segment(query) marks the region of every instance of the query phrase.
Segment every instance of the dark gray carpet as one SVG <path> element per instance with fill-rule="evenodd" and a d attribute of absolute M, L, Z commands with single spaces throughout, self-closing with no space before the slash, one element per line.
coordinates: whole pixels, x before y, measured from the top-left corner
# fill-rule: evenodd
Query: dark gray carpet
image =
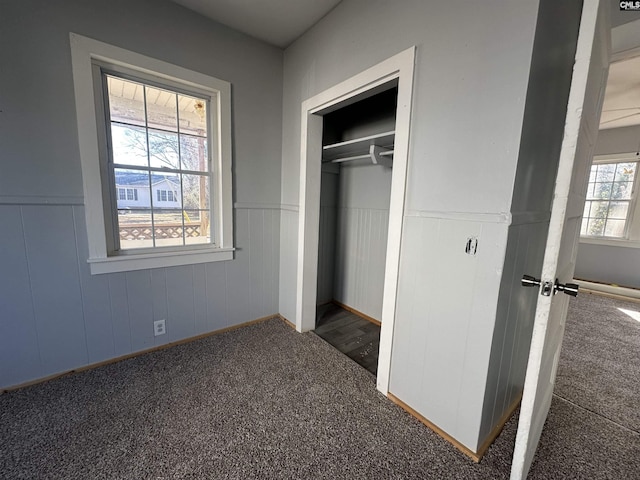
<path fill-rule="evenodd" d="M 277 319 L 48 382 L 0 396 L 0 479 L 164 479 L 197 478 L 243 479 L 260 478 L 308 479 L 508 479 L 517 419 L 512 419 L 478 466 L 377 392 L 372 375 L 313 334 L 299 335 Z M 636 478 L 640 468 L 640 446 L 637 434 L 556 398 L 530 478 Z"/>
<path fill-rule="evenodd" d="M 557 374 L 555 394 L 599 414 L 636 432 L 640 432 L 640 322 L 619 310 L 623 309 L 636 312 L 640 319 L 640 303 L 628 302 L 596 295 L 582 294 L 571 300 L 566 326 L 566 331 Z"/>

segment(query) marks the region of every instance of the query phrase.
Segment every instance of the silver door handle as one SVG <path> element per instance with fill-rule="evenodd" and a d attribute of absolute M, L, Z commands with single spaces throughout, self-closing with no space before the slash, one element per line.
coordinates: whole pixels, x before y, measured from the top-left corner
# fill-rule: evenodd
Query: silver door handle
<path fill-rule="evenodd" d="M 571 283 L 561 284 L 557 278 L 554 287 L 554 294 L 560 291 L 568 295 L 575 297 L 578 295 L 579 285 Z"/>
<path fill-rule="evenodd" d="M 523 275 L 521 282 L 521 286 L 529 287 L 542 286 L 541 296 L 550 296 L 553 291 L 554 296 L 559 291 L 571 296 L 576 297 L 578 293 L 579 287 L 577 284 L 570 283 L 564 284 L 559 283 L 558 279 L 553 283 L 549 281 L 541 281 L 541 280 L 529 275 Z"/>

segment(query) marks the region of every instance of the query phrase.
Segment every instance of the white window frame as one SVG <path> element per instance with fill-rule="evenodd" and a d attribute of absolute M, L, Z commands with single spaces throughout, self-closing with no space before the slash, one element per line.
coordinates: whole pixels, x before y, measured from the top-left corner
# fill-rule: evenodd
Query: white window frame
<path fill-rule="evenodd" d="M 229 260 L 233 258 L 232 149 L 231 136 L 231 86 L 229 82 L 85 37 L 71 32 L 70 38 L 78 130 L 78 139 L 83 180 L 85 213 L 89 246 L 89 262 L 92 274 L 97 274 Z M 97 61 L 133 70 L 140 73 L 208 92 L 216 101 L 211 103 L 209 124 L 213 126 L 213 156 L 214 160 L 211 199 L 211 223 L 215 244 L 184 247 L 177 249 L 139 253 L 129 250 L 119 253 L 108 253 L 107 238 L 111 230 L 109 215 L 105 214 L 105 203 L 109 200 L 108 182 L 100 179 L 107 178 L 106 165 L 106 137 L 99 129 L 100 103 L 97 98 L 94 82 L 93 65 Z"/>
<path fill-rule="evenodd" d="M 634 183 L 631 197 L 629 201 L 629 210 L 625 227 L 625 237 L 588 236 L 580 235 L 580 243 L 638 248 L 640 248 L 640 208 L 637 208 L 638 198 L 639 177 L 640 177 L 638 170 L 634 177 Z M 640 159 L 634 151 L 633 153 L 601 155 L 594 156 L 592 165 L 631 162 L 637 162 L 637 168 L 640 168 Z"/>

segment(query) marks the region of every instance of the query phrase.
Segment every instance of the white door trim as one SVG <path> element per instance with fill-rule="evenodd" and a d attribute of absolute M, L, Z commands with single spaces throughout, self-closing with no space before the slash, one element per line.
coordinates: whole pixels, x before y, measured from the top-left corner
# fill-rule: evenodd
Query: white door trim
<path fill-rule="evenodd" d="M 302 102 L 301 123 L 300 205 L 298 240 L 296 304 L 296 328 L 300 333 L 315 328 L 321 172 L 322 130 L 322 113 L 327 113 L 388 82 L 398 79 L 398 91 L 394 153 L 383 299 L 382 310 L 382 326 L 380 344 L 377 383 L 377 387 L 385 396 L 388 392 L 393 330 L 395 317 L 401 238 L 404 211 L 414 70 L 415 48 L 414 46 Z"/>

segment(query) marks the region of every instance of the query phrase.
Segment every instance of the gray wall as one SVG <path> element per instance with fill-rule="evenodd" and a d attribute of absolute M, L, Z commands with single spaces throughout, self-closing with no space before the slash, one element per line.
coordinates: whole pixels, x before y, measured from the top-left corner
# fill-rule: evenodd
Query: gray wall
<path fill-rule="evenodd" d="M 640 288 L 640 249 L 638 244 L 617 246 L 588 243 L 582 241 L 579 246 L 576 264 L 575 278 L 636 288 Z M 595 155 L 638 152 L 640 137 L 640 126 L 633 126 L 614 129 L 599 130 L 595 151 Z"/>
<path fill-rule="evenodd" d="M 624 153 L 631 153 L 638 152 L 640 145 L 640 125 L 610 129 L 599 130 L 594 153 L 594 155 L 602 155 Z"/>
<path fill-rule="evenodd" d="M 507 238 L 508 216 L 511 206 L 538 6 L 538 2 L 487 1 L 481 9 L 471 9 L 466 1 L 444 2 L 365 0 L 346 0 L 285 51 L 283 117 L 282 203 L 293 205 L 285 222 L 284 215 L 281 235 L 280 312 L 293 319 L 295 312 L 295 296 L 282 293 L 295 291 L 297 240 L 290 232 L 296 231 L 298 217 L 300 144 L 300 102 L 415 44 L 417 51 L 404 226 L 391 375 L 391 392 L 471 449 L 477 448 L 490 353 Z M 467 238 L 474 235 L 481 239 L 477 256 L 463 253 Z"/>
<path fill-rule="evenodd" d="M 0 199 L 0 387 L 5 387 L 229 326 L 278 312 L 278 281 L 280 218 L 282 75 L 282 52 L 166 1 L 137 0 L 91 1 L 82 0 L 26 1 L 2 3 L 0 17 L 0 139 L 1 162 Z M 234 198 L 239 207 L 235 210 L 237 258 L 229 262 L 91 276 L 86 261 L 88 256 L 69 43 L 70 31 L 230 81 L 233 93 Z M 152 320 L 167 318 L 167 335 L 153 337 Z"/>
<path fill-rule="evenodd" d="M 540 277 L 546 243 L 553 193 L 563 136 L 566 112 L 576 48 L 582 2 L 575 0 L 562 2 L 542 1 L 540 5 L 534 45 L 514 190 L 511 208 L 512 220 L 509 230 L 488 374 L 479 441 L 483 441 L 523 390 L 526 369 L 534 320 L 538 290 L 523 288 L 520 283 L 523 273 Z"/>

